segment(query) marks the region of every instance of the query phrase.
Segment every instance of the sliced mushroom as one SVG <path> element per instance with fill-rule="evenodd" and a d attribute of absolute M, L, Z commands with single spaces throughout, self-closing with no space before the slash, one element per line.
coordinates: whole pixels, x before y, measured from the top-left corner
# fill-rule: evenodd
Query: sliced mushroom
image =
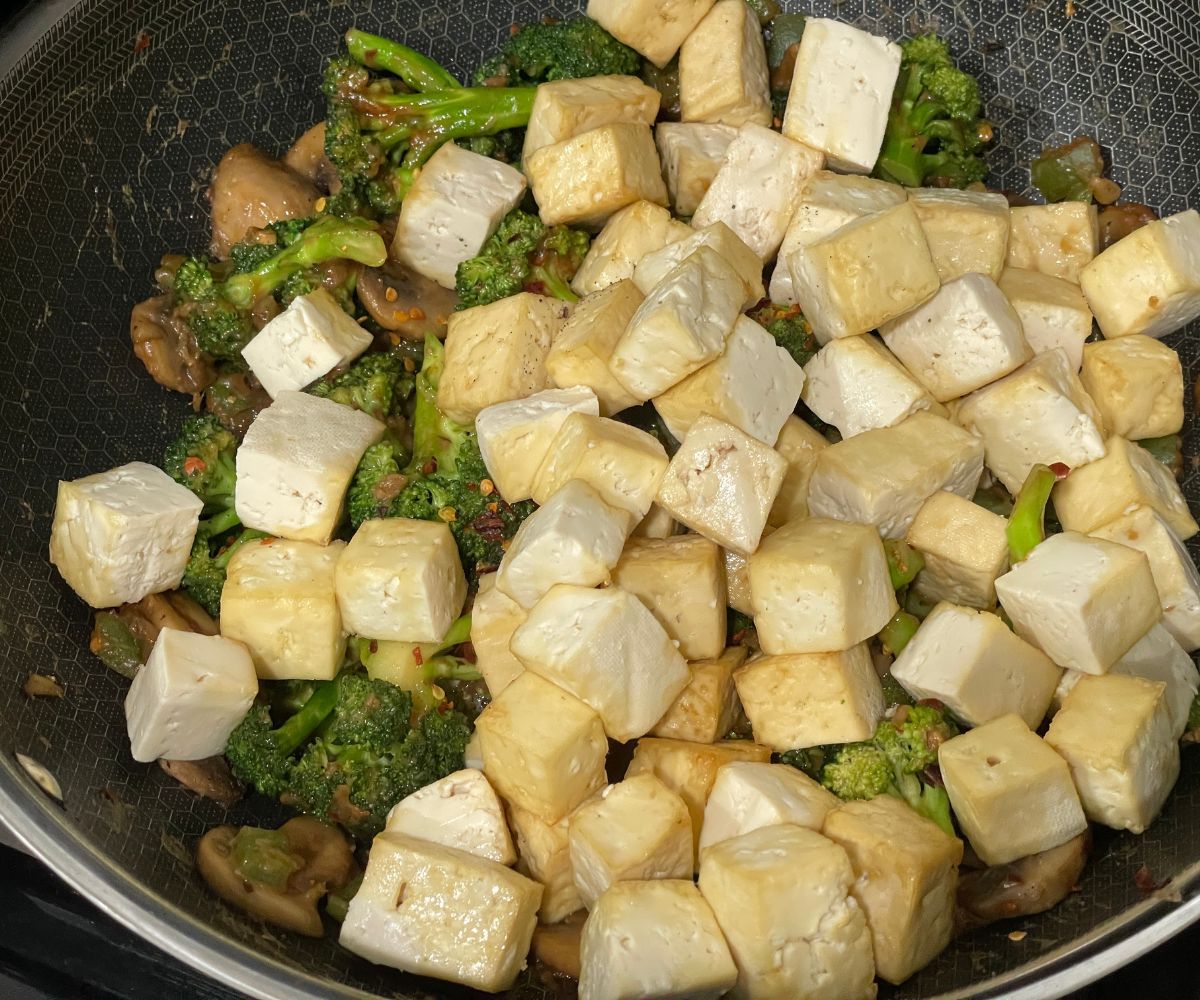
<path fill-rule="evenodd" d="M 540 924 L 536 927 L 532 940 L 532 950 L 534 958 L 553 974 L 575 980 L 579 979 L 581 964 L 580 951 L 582 929 L 587 916 L 587 912 L 581 910 L 557 924 Z"/>
<path fill-rule="evenodd" d="M 1100 211 L 1098 217 L 1100 233 L 1100 250 L 1105 249 L 1126 236 L 1145 225 L 1158 219 L 1157 213 L 1147 205 L 1136 203 L 1125 203 L 1104 206 Z"/>
<path fill-rule="evenodd" d="M 226 808 L 230 808 L 244 796 L 245 786 L 234 777 L 228 763 L 224 757 L 216 756 L 200 760 L 184 761 L 160 759 L 159 763 L 163 770 L 187 789 L 202 797 L 216 802 Z"/>
<path fill-rule="evenodd" d="M 282 162 L 294 172 L 322 191 L 332 194 L 337 192 L 341 186 L 336 169 L 325 153 L 325 124 L 323 120 L 306 130 L 283 155 Z"/>
<path fill-rule="evenodd" d="M 240 373 L 227 373 L 217 378 L 205 394 L 205 406 L 225 427 L 240 439 L 261 410 L 271 404 L 271 397 L 253 376 Z"/>
<path fill-rule="evenodd" d="M 130 334 L 135 355 L 139 358 L 154 381 L 166 388 L 195 396 L 203 392 L 213 381 L 216 374 L 211 362 L 200 350 L 190 329 L 172 314 L 170 296 L 156 296 L 136 305 L 132 310 L 130 322 Z"/>
<path fill-rule="evenodd" d="M 273 221 L 307 217 L 314 213 L 319 191 L 312 183 L 253 145 L 239 144 L 228 151 L 217 166 L 209 192 L 212 221 L 212 252 L 219 260 L 227 258 L 232 246 L 242 240 L 249 230 L 263 227 Z"/>
<path fill-rule="evenodd" d="M 117 613 L 135 636 L 143 653 L 143 660 L 158 637 L 159 632 L 164 628 L 195 632 L 206 635 L 215 635 L 218 631 L 217 624 L 209 614 L 188 595 L 179 591 L 172 591 L 148 596 L 136 603 L 122 606 Z"/>
<path fill-rule="evenodd" d="M 374 320 L 383 328 L 411 340 L 422 340 L 429 332 L 444 339 L 447 319 L 459 305 L 456 293 L 409 269 L 398 262 L 389 259 L 381 268 L 362 268 L 356 287 L 359 300 Z"/>

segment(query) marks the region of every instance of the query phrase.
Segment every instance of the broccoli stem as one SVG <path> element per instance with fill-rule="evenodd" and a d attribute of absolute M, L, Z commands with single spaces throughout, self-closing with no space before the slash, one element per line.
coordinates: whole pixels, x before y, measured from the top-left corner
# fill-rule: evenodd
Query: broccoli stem
<path fill-rule="evenodd" d="M 204 522 L 203 526 L 210 538 L 240 526 L 241 520 L 233 506 L 223 510 Z"/>
<path fill-rule="evenodd" d="M 373 118 L 379 126 L 375 139 L 383 149 L 388 150 L 405 141 L 412 142 L 404 164 L 410 167 L 428 158 L 429 153 L 420 153 L 428 146 L 435 148 L 446 140 L 469 136 L 490 135 L 508 128 L 522 127 L 528 124 L 536 88 L 462 88 L 414 94 L 381 94 L 355 100 L 355 105 L 369 123 Z"/>
<path fill-rule="evenodd" d="M 268 537 L 267 533 L 254 529 L 247 529 L 225 548 L 220 553 L 214 561 L 219 568 L 226 569 L 234 553 L 248 542 Z"/>
<path fill-rule="evenodd" d="M 275 731 L 275 747 L 280 755 L 286 757 L 300 747 L 325 721 L 337 705 L 340 687 L 335 679 L 317 684 L 312 695 L 299 711 L 294 714 Z"/>
<path fill-rule="evenodd" d="M 924 567 L 924 559 L 921 553 L 912 548 L 903 539 L 884 539 L 884 546 L 887 559 L 890 578 L 893 589 L 899 590 L 911 583 Z"/>
<path fill-rule="evenodd" d="M 881 642 L 886 650 L 894 655 L 898 655 L 915 635 L 921 623 L 917 617 L 904 610 L 900 610 L 896 614 L 878 634 Z"/>
<path fill-rule="evenodd" d="M 1055 483 L 1066 475 L 1065 467 L 1058 466 L 1054 468 L 1038 463 L 1030 471 L 1016 499 L 1006 529 L 1011 561 L 1014 565 L 1025 559 L 1045 537 L 1044 520 L 1045 510 Z"/>
<path fill-rule="evenodd" d="M 457 88 L 461 87 L 459 81 L 434 60 L 398 42 L 351 27 L 345 34 L 345 44 L 352 59 L 369 69 L 385 71 L 399 77 L 409 86 L 419 92 Z"/>
<path fill-rule="evenodd" d="M 557 275 L 543 268 L 535 268 L 532 276 L 534 280 L 541 283 L 544 287 L 547 295 L 568 302 L 575 302 L 579 300 L 579 296 L 572 290 L 568 282 L 564 281 Z"/>

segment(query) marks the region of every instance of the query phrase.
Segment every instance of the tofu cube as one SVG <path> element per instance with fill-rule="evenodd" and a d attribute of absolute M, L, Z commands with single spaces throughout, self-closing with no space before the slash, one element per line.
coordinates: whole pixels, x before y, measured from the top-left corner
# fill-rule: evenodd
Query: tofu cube
<path fill-rule="evenodd" d="M 644 298 L 630 279 L 624 278 L 587 295 L 577 303 L 552 344 L 546 358 L 545 365 L 550 382 L 561 389 L 588 387 L 596 397 L 599 415 L 608 417 L 639 403 L 638 398 L 624 387 L 609 368 L 609 361 L 613 351 Z M 592 412 L 590 407 L 580 412 Z"/>
<path fill-rule="evenodd" d="M 1162 624 L 1184 649 L 1190 652 L 1200 647 L 1200 573 L 1174 530 L 1163 516 L 1149 506 L 1138 504 L 1111 521 L 1090 532 L 1093 536 L 1141 550 L 1147 557 L 1163 611 Z"/>
<path fill-rule="evenodd" d="M 782 484 L 786 463 L 774 450 L 729 424 L 705 414 L 695 421 L 669 465 L 656 500 L 681 523 L 723 546 L 748 555 L 757 548 L 770 511 Z"/>
<path fill-rule="evenodd" d="M 780 304 L 796 303 L 790 272 L 786 262 L 797 248 L 813 243 L 856 219 L 900 205 L 906 201 L 905 191 L 899 185 L 867 177 L 822 170 L 815 173 L 804 186 L 779 251 L 779 263 L 774 270 L 769 289 L 771 301 Z"/>
<path fill-rule="evenodd" d="M 718 221 L 725 222 L 764 262 L 774 258 L 780 246 L 804 185 L 813 174 L 824 167 L 825 159 L 821 152 L 758 124 L 743 124 L 727 149 L 722 165 L 695 211 L 692 221 L 693 227 L 704 228 Z"/>
<path fill-rule="evenodd" d="M 836 427 L 844 439 L 872 429 L 893 426 L 920 410 L 929 409 L 933 404 L 933 398 L 873 336 L 867 335 L 830 341 L 804 366 L 805 381 L 802 400 L 819 419 Z"/>
<path fill-rule="evenodd" d="M 1006 266 L 1034 270 L 1079 284 L 1082 270 L 1097 255 L 1099 240 L 1098 214 L 1096 206 L 1076 201 L 1069 201 L 1055 204 L 1022 206 L 1010 208 L 1010 232 Z"/>
<path fill-rule="evenodd" d="M 996 614 L 945 602 L 936 606 L 895 660 L 890 673 L 915 700 L 936 699 L 944 703 L 956 717 L 972 727 L 982 725 L 1004 715 L 1015 714 L 1031 728 L 1037 728 L 1046 715 L 1062 672 L 1047 655 L 1014 634 Z"/>
<path fill-rule="evenodd" d="M 476 655 L 476 667 L 487 686 L 490 695 L 494 700 L 525 668 L 511 651 L 509 646 L 512 634 L 528 615 L 523 608 L 495 586 L 496 573 L 479 576 L 478 591 L 471 609 L 471 625 L 470 640 Z"/>
<path fill-rule="evenodd" d="M 770 654 L 802 653 L 849 649 L 878 633 L 898 609 L 887 566 L 887 558 L 878 532 L 870 525 L 813 517 L 789 522 L 767 537 L 748 563 L 752 606 L 761 649 Z"/>
<path fill-rule="evenodd" d="M 296 297 L 285 310 L 266 323 L 242 350 L 242 356 L 269 395 L 274 398 L 282 391 L 303 389 L 335 368 L 350 363 L 371 345 L 372 335 L 344 311 L 328 290 L 320 287 L 310 293 Z"/>
<path fill-rule="evenodd" d="M 508 815 L 518 852 L 517 870 L 543 885 L 543 894 L 538 918 L 544 924 L 555 924 L 581 909 L 584 904 L 574 881 L 570 859 L 568 834 L 570 817 L 564 817 L 553 824 L 548 824 L 536 814 L 509 804 Z"/>
<path fill-rule="evenodd" d="M 1010 213 L 1007 198 L 999 193 L 941 188 L 913 188 L 908 193 L 919 218 L 941 281 L 948 283 L 968 273 L 980 273 L 998 282 L 1006 263 L 1010 224 Z"/>
<path fill-rule="evenodd" d="M 909 201 L 891 208 L 863 216 L 810 243 L 800 245 L 776 266 L 788 266 L 795 303 L 799 304 L 821 344 L 833 339 L 863 335 L 910 311 L 933 297 L 941 284 L 916 212 Z"/>
<path fill-rule="evenodd" d="M 748 652 L 745 646 L 733 646 L 714 658 L 697 660 L 689 663 L 690 680 L 673 704 L 650 731 L 650 735 L 707 744 L 716 742 L 733 728 L 739 709 L 733 674 L 745 661 Z"/>
<path fill-rule="evenodd" d="M 1116 435 L 1107 440 L 1107 453 L 1098 460 L 1072 470 L 1070 475 L 1055 486 L 1053 494 L 1054 509 L 1063 526 L 1072 531 L 1091 532 L 1140 504 L 1150 507 L 1160 515 L 1182 540 L 1186 541 L 1200 530 L 1173 474 L 1147 451 L 1138 445 Z"/>
<path fill-rule="evenodd" d="M 541 505 L 571 479 L 580 479 L 594 488 L 608 505 L 629 511 L 631 525 L 647 514 L 666 472 L 668 461 L 662 444 L 649 433 L 621 422 L 574 412 L 563 423 L 535 479 L 533 499 Z"/>
<path fill-rule="evenodd" d="M 631 537 L 638 538 L 660 539 L 672 537 L 678 533 L 678 526 L 669 513 L 656 504 L 652 504 L 650 509 L 632 531 Z"/>
<path fill-rule="evenodd" d="M 145 463 L 135 462 L 76 480 L 59 482 L 49 545 L 49 559 L 72 589 L 92 607 L 103 608 L 137 602 L 147 595 L 178 587 L 189 557 L 203 504 L 197 496 L 160 469 Z"/>
<path fill-rule="evenodd" d="M 752 123 L 769 128 L 773 120 L 767 60 L 762 29 L 757 16 L 743 0 L 718 0 L 684 41 L 679 52 L 679 97 L 682 122 L 713 122 L 737 126 Z"/>
<path fill-rule="evenodd" d="M 689 877 L 685 880 L 625 881 L 615 884 L 591 910 L 581 936 L 579 1000 L 642 1000 L 647 997 L 684 996 L 698 1000 L 718 1000 L 736 983 L 737 969 L 711 909 Z"/>
<path fill-rule="evenodd" d="M 346 493 L 363 453 L 383 436 L 384 424 L 353 408 L 303 392 L 284 391 L 255 418 L 236 453 L 235 510 L 243 525 L 283 538 L 328 544 L 341 521 Z"/>
<path fill-rule="evenodd" d="M 733 126 L 696 122 L 662 122 L 656 126 L 656 141 L 665 175 L 672 206 L 677 215 L 687 217 L 692 216 L 722 165 L 728 147 L 737 132 Z"/>
<path fill-rule="evenodd" d="M 198 760 L 222 754 L 230 735 L 249 710 L 258 692 L 258 679 L 248 649 L 239 642 L 217 635 L 210 636 L 166 627 L 161 630 L 145 664 L 133 680 L 124 703 L 132 756 L 137 762 L 148 763 L 161 758 L 171 760 Z"/>
<path fill-rule="evenodd" d="M 347 642 L 335 590 L 336 565 L 347 545 L 339 541 L 324 547 L 310 542 L 268 538 L 240 546 L 230 559 L 222 595 L 220 624 L 222 636 L 240 641 L 249 648 L 259 678 L 270 680 L 304 679 L 331 680 L 340 669 Z"/>
<path fill-rule="evenodd" d="M 551 443 L 569 413 L 578 412 L 599 415 L 600 407 L 596 394 L 587 384 L 544 390 L 527 397 L 485 407 L 476 417 L 475 428 L 481 454 L 493 482 L 504 500 L 511 504 L 531 497 L 536 473 L 549 451 Z"/>
<path fill-rule="evenodd" d="M 1070 281 L 1034 270 L 1005 267 L 998 280 L 998 285 L 1018 315 L 1026 339 L 1035 354 L 1046 353 L 1058 347 L 1065 351 L 1070 371 L 1078 371 L 1082 363 L 1084 343 L 1092 333 L 1093 317 L 1079 286 Z"/>
<path fill-rule="evenodd" d="M 521 202 L 526 189 L 525 177 L 513 167 L 449 142 L 441 146 L 420 169 L 402 203 L 391 250 L 395 258 L 418 273 L 449 289 L 455 288 L 457 267 L 460 263 L 477 255 L 505 216 Z"/>
<path fill-rule="evenodd" d="M 1072 469 L 1103 458 L 1106 450 L 1102 417 L 1060 348 L 1036 356 L 1012 374 L 971 394 L 957 405 L 955 421 L 982 440 L 987 467 L 1015 497 L 1034 464 L 1064 464 Z"/>
<path fill-rule="evenodd" d="M 940 745 L 939 764 L 955 816 L 976 853 L 985 864 L 996 866 L 1059 846 L 1083 832 L 1088 825 L 1066 761 L 1015 715 L 1006 715 Z"/>
<path fill-rule="evenodd" d="M 784 996 L 810 1000 L 869 1000 L 876 995 L 871 937 L 863 910 L 850 893 L 856 878 L 845 850 L 815 831 L 789 824 L 763 828 L 710 847 L 701 861 L 699 886 L 726 938 L 738 970 L 738 980 L 731 995 L 748 1000 L 775 1000 Z"/>
<path fill-rule="evenodd" d="M 462 610 L 468 589 L 455 540 L 446 523 L 400 518 L 385 518 L 363 521 L 338 561 L 335 574 L 335 589 L 344 627 L 350 633 L 375 639 L 414 642 L 439 642 Z"/>
<path fill-rule="evenodd" d="M 559 300 L 524 292 L 487 304 L 452 313 L 449 318 L 445 346 L 445 363 L 437 394 L 437 407 L 450 419 L 468 426 L 472 425 L 480 411 L 491 405 L 525 398 L 546 388 L 548 380 L 545 363 L 550 346 L 570 310 Z"/>
<path fill-rule="evenodd" d="M 701 854 L 713 845 L 766 827 L 790 824 L 820 831 L 828 814 L 839 806 L 840 800 L 821 785 L 797 769 L 785 764 L 732 762 L 719 770 L 706 806 L 700 841 Z"/>
<path fill-rule="evenodd" d="M 650 126 L 635 122 L 613 122 L 534 151 L 524 162 L 534 196 L 538 204 L 542 221 L 547 225 L 561 224 L 598 230 L 621 208 L 642 200 L 666 207 L 668 198 Z"/>
<path fill-rule="evenodd" d="M 522 159 L 526 161 L 539 149 L 558 143 L 607 124 L 625 122 L 653 126 L 662 99 L 659 91 L 634 76 L 606 75 L 587 77 L 583 79 L 559 79 L 538 85 L 522 151 Z"/>
<path fill-rule="evenodd" d="M 940 403 L 957 399 L 1014 371 L 1034 355 L 1022 332 L 1020 319 L 994 281 L 986 275 L 972 272 L 946 283 L 929 301 L 903 316 L 884 324 L 881 331 L 885 344 Z"/>
<path fill-rule="evenodd" d="M 762 261 L 748 245 L 723 222 L 716 222 L 704 228 L 690 231 L 688 235 L 646 255 L 638 262 L 633 274 L 633 281 L 644 294 L 650 294 L 653 290 L 671 270 L 702 246 L 710 247 L 737 271 L 744 285 L 743 308 L 748 308 L 758 303 L 764 296 Z"/>
<path fill-rule="evenodd" d="M 482 772 L 476 769 L 462 769 L 417 790 L 393 806 L 386 819 L 386 832 L 416 838 L 459 850 L 508 866 L 515 864 L 517 857 L 500 799 Z"/>
<path fill-rule="evenodd" d="M 500 992 L 512 986 L 523 966 L 535 927 L 542 890 L 537 883 L 496 862 L 418 838 L 387 832 L 375 837 L 361 887 L 351 901 L 338 942 L 349 951 L 374 963 L 490 992 Z"/>
<path fill-rule="evenodd" d="M 622 42 L 634 49 L 660 68 L 665 67 L 713 5 L 713 0 L 588 0 L 587 15 Z"/>
<path fill-rule="evenodd" d="M 871 800 L 846 802 L 828 814 L 822 833 L 845 850 L 856 878 L 851 891 L 866 917 L 871 934 L 877 976 L 898 985 L 929 963 L 950 943 L 954 933 L 958 866 L 963 856 L 963 844 L 895 797 L 884 795 Z"/>
<path fill-rule="evenodd" d="M 996 581 L 997 594 L 1018 635 L 1040 648 L 1058 665 L 1092 674 L 1103 674 L 1160 620 L 1162 611 L 1148 561 L 1143 552 L 1112 542 L 1067 531 L 1050 537 L 1036 547 L 1028 557 Z"/>
<path fill-rule="evenodd" d="M 551 825 L 559 821 L 604 785 L 607 742 L 599 716 L 590 708 L 558 686 L 527 670 L 512 681 L 479 716 L 476 726 L 484 763 L 483 769 L 491 784 L 512 806 L 532 812 Z"/>
<path fill-rule="evenodd" d="M 644 773 L 609 786 L 598 796 L 580 806 L 571 816 L 569 822 L 569 848 L 574 879 L 585 904 L 590 910 L 613 883 L 632 880 L 689 878 L 694 870 L 689 812 L 682 798 L 651 773 Z"/>
<path fill-rule="evenodd" d="M 720 656 L 725 647 L 726 621 L 726 596 L 723 560 L 717 544 L 699 535 L 687 534 L 661 539 L 630 539 L 612 572 L 612 583 L 638 598 L 649 609 L 686 660 L 704 660 Z"/>
<path fill-rule="evenodd" d="M 795 409 L 805 382 L 805 372 L 762 326 L 745 316 L 739 316 L 720 356 L 655 398 L 654 405 L 672 435 L 681 441 L 701 416 L 707 414 L 734 426 L 769 447 L 775 443 L 785 422 Z"/>
<path fill-rule="evenodd" d="M 608 359 L 611 371 L 634 397 L 642 401 L 654 397 L 721 355 L 744 301 L 744 283 L 736 268 L 709 246 L 701 246 L 667 273 L 640 304 Z"/>
<path fill-rule="evenodd" d="M 1182 364 L 1176 351 L 1154 339 L 1141 335 L 1131 335 L 1084 345 L 1081 382 L 1094 401 L 1108 430 L 1130 440 L 1167 436 L 1181 431 L 1184 418 Z"/>
<path fill-rule="evenodd" d="M 934 494 L 923 504 L 908 531 L 907 542 L 924 557 L 924 566 L 913 584 L 920 595 L 933 602 L 944 601 L 981 609 L 991 608 L 996 604 L 995 580 L 1007 570 L 1009 562 L 1006 519 L 958 495 L 942 491 Z"/>
<path fill-rule="evenodd" d="M 984 445 L 976 436 L 929 412 L 921 410 L 894 427 L 871 430 L 823 450 L 819 454 L 809 482 L 808 505 L 811 515 L 876 525 L 885 538 L 903 538 L 922 505 L 932 495 L 942 489 L 964 497 L 973 497 L 983 471 Z"/>
<path fill-rule="evenodd" d="M 1046 740 L 1066 761 L 1088 818 L 1106 826 L 1142 834 L 1158 815 L 1180 772 L 1179 746 L 1166 703 L 1166 685 L 1135 676 L 1112 674 L 1081 678 L 1067 696 L 1046 733 Z"/>
<path fill-rule="evenodd" d="M 571 282 L 574 291 L 582 297 L 632 276 L 635 266 L 645 255 L 691 234 L 692 230 L 686 223 L 673 219 L 668 209 L 651 201 L 639 200 L 614 213 L 594 239 L 582 264 Z"/>
<path fill-rule="evenodd" d="M 880 682 L 865 642 L 844 651 L 766 655 L 756 658 L 734 674 L 738 695 L 752 728 L 755 741 L 778 751 L 870 739 L 886 708 Z"/>
<path fill-rule="evenodd" d="M 787 466 L 781 486 L 768 518 L 768 526 L 777 527 L 795 519 L 808 516 L 807 498 L 810 478 L 820 452 L 829 447 L 829 441 L 812 427 L 793 414 L 786 419 L 775 443 L 775 449 L 785 461 Z"/>
<path fill-rule="evenodd" d="M 730 607 L 739 612 L 752 617 L 753 611 L 750 596 L 748 557 L 729 549 L 723 549 L 726 574 L 727 598 Z M 769 526 L 764 532 L 764 537 L 771 530 Z"/>
<path fill-rule="evenodd" d="M 1139 333 L 1158 339 L 1179 330 L 1200 316 L 1200 213 L 1192 209 L 1145 225 L 1109 248 L 1085 267 L 1078 279 L 1104 336 L 1110 339 Z"/>
<path fill-rule="evenodd" d="M 525 622 L 515 630 L 509 646 L 527 670 L 559 685 L 597 712 L 609 737 L 622 742 L 645 734 L 660 719 L 690 680 L 687 664 L 653 614 L 633 595 L 617 587 L 599 590 L 563 584 L 553 587 L 531 610 Z"/>

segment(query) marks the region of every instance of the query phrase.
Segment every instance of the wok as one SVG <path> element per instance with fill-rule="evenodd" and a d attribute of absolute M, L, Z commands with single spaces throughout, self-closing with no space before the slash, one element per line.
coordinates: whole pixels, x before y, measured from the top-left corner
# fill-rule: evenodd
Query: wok
<path fill-rule="evenodd" d="M 188 853 L 200 833 L 224 821 L 263 823 L 275 818 L 262 802 L 244 802 L 229 813 L 183 789 L 158 768 L 131 761 L 120 707 L 126 684 L 86 652 L 90 614 L 48 566 L 46 552 L 55 481 L 158 455 L 188 404 L 154 385 L 132 354 L 127 333 L 129 305 L 151 293 L 151 271 L 165 249 L 202 248 L 207 238 L 206 179 L 228 146 L 250 140 L 279 153 L 320 115 L 319 71 L 350 24 L 399 37 L 467 75 L 514 22 L 574 11 L 572 4 L 454 0 L 441 5 L 363 0 L 58 0 L 35 5 L 0 42 L 0 276 L 5 328 L 0 347 L 0 813 L 29 848 L 116 918 L 191 965 L 247 993 L 271 998 L 464 996 L 460 991 L 368 966 L 333 945 L 265 931 L 216 901 L 193 872 Z M 1200 23 L 1171 0 L 1078 0 L 996 0 L 945 2 L 821 0 L 811 7 L 894 37 L 933 28 L 948 35 L 968 70 L 979 74 L 999 138 L 992 181 L 1019 191 L 1028 185 L 1027 161 L 1047 141 L 1094 133 L 1109 150 L 1127 194 L 1168 214 L 1200 203 Z M 1183 776 L 1162 818 L 1142 837 L 1101 834 L 1079 891 L 1048 915 L 983 930 L 960 941 L 901 989 L 884 997 L 1055 997 L 1134 957 L 1200 916 L 1200 749 L 1185 751 Z M 62 806 L 40 792 L 13 760 L 18 751 L 44 763 L 62 786 Z M 55 674 L 66 685 L 66 698 L 30 700 L 20 693 L 21 681 L 33 669 Z M 1191 381 L 1200 362 L 1199 329 L 1175 336 Z M 1200 502 L 1195 458 L 1185 462 L 1188 498 Z M 1199 454 L 1195 416 L 1188 417 L 1185 453 Z M 543 996 L 544 988 L 527 983 L 518 996 Z M 1165 888 L 1149 893 L 1138 886 L 1170 879 Z"/>

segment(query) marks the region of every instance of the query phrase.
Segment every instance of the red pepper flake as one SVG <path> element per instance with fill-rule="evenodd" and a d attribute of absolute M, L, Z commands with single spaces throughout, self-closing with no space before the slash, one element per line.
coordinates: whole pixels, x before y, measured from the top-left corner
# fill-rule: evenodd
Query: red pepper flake
<path fill-rule="evenodd" d="M 1057 479 L 1061 480 L 1066 478 L 1070 472 L 1070 468 L 1065 464 L 1060 462 L 1051 464 L 1049 468 L 1055 475 Z"/>
<path fill-rule="evenodd" d="M 415 646 L 413 649 L 412 656 L 415 663 L 419 666 L 423 666 L 424 662 L 423 653 L 419 646 Z"/>
<path fill-rule="evenodd" d="M 133 50 L 135 54 L 142 52 L 149 48 L 151 41 L 151 36 L 149 32 L 143 30 L 139 32 L 134 41 Z"/>
<path fill-rule="evenodd" d="M 425 320 L 426 316 L 425 312 L 421 308 L 413 306 L 408 311 L 408 318 L 415 321 Z"/>
<path fill-rule="evenodd" d="M 1159 882 L 1155 880 L 1147 865 L 1143 864 L 1138 867 L 1134 874 L 1134 881 L 1137 888 L 1143 892 L 1153 892 L 1163 888 L 1170 882 L 1169 878 Z"/>
<path fill-rule="evenodd" d="M 372 639 L 369 644 L 369 649 L 371 654 L 374 654 L 378 652 L 379 645 L 378 640 Z"/>
<path fill-rule="evenodd" d="M 194 456 L 190 456 L 183 462 L 183 470 L 186 476 L 192 476 L 207 469 L 207 465 L 201 458 Z"/>

